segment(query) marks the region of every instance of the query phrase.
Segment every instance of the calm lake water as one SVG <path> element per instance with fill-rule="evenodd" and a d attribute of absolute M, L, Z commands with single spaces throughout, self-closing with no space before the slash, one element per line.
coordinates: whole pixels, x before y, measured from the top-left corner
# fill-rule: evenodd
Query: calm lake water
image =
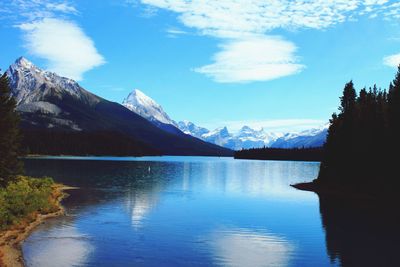
<path fill-rule="evenodd" d="M 335 208 L 319 200 L 316 194 L 297 190 L 289 186 L 294 183 L 313 180 L 318 175 L 319 163 L 299 162 L 234 160 L 230 158 L 186 157 L 102 158 L 79 158 L 70 157 L 54 159 L 25 159 L 25 166 L 28 174 L 34 176 L 51 176 L 58 182 L 81 188 L 69 191 L 70 195 L 63 203 L 67 212 L 66 216 L 53 219 L 40 226 L 23 244 L 23 252 L 27 266 L 253 266 L 337 266 L 341 265 L 358 266 L 384 262 L 390 252 L 379 248 L 386 244 L 393 246 L 393 251 L 399 248 L 396 236 L 382 244 L 379 236 L 370 234 L 376 225 L 360 230 L 345 229 L 352 226 L 340 219 L 349 214 L 330 215 Z M 363 249 L 352 248 L 362 245 Z"/>

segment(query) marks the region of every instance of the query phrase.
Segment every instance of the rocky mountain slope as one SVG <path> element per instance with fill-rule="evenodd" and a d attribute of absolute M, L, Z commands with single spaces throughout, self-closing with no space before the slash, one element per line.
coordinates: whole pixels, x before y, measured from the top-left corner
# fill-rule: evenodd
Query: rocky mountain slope
<path fill-rule="evenodd" d="M 21 126 L 25 135 L 24 144 L 30 153 L 51 154 L 107 154 L 130 155 L 151 155 L 155 154 L 172 155 L 230 155 L 231 151 L 184 134 L 180 131 L 176 134 L 161 129 L 138 114 L 117 103 L 106 100 L 87 91 L 74 81 L 40 69 L 25 58 L 19 58 L 9 68 L 6 72 L 10 80 L 11 91 L 18 104 L 17 108 L 21 117 Z"/>

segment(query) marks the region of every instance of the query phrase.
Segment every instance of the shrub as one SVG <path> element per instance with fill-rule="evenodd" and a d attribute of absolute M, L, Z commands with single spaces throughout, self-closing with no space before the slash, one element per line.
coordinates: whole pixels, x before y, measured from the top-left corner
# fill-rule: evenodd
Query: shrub
<path fill-rule="evenodd" d="M 28 216 L 33 213 L 36 212 L 42 213 L 51 211 L 55 208 L 55 204 L 52 199 L 52 195 L 54 184 L 53 180 L 50 178 L 30 178 L 22 176 L 18 176 L 15 181 L 11 182 L 4 188 L 0 188 L 0 229 L 2 230 L 17 222 L 21 219 Z"/>

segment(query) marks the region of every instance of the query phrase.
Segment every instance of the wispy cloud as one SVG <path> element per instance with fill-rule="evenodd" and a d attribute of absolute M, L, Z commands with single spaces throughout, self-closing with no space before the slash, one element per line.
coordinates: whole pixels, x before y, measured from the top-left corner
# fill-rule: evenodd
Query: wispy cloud
<path fill-rule="evenodd" d="M 270 80 L 300 72 L 305 66 L 297 63 L 297 57 L 294 55 L 297 49 L 294 44 L 279 37 L 271 36 L 261 36 L 253 38 L 248 38 L 241 40 L 228 41 L 226 44 L 221 45 L 222 51 L 213 56 L 214 63 L 195 69 L 196 72 L 202 73 L 212 77 L 215 81 L 223 83 L 230 82 L 240 82 L 261 81 Z"/>
<path fill-rule="evenodd" d="M 171 27 L 166 30 L 166 32 L 168 37 L 172 38 L 176 38 L 177 36 L 184 35 L 188 34 L 188 32 L 178 28 L 172 27 Z"/>
<path fill-rule="evenodd" d="M 1 11 L 4 19 L 12 20 L 12 23 L 18 23 L 37 20 L 40 19 L 52 17 L 58 17 L 62 16 L 75 15 L 79 13 L 75 7 L 68 1 L 62 0 L 57 1 L 57 0 L 52 1 L 50 0 L 5 0 Z"/>
<path fill-rule="evenodd" d="M 75 7 L 65 2 L 60 2 L 62 3 L 46 3 L 46 5 L 47 9 L 59 12 L 74 14 L 77 14 L 78 12 Z"/>
<path fill-rule="evenodd" d="M 400 53 L 398 54 L 396 54 L 384 57 L 383 61 L 386 66 L 397 68 L 400 64 Z"/>
<path fill-rule="evenodd" d="M 55 72 L 61 75 L 77 80 L 81 80 L 84 73 L 89 70 L 105 63 L 103 56 L 97 50 L 93 41 L 78 24 L 74 22 L 72 16 L 79 14 L 79 11 L 68 1 L 30 0 L 10 0 L 4 5 L 4 9 L 0 15 L 5 14 L 6 23 L 18 28 L 22 31 L 24 44 L 23 45 L 27 50 L 29 54 L 47 60 L 47 69 Z"/>
<path fill-rule="evenodd" d="M 214 63 L 193 70 L 208 75 L 218 82 L 244 82 L 269 80 L 298 73 L 305 67 L 297 63 L 299 58 L 295 55 L 296 46 L 280 36 L 279 41 L 268 35 L 275 29 L 324 29 L 349 20 L 354 20 L 355 16 L 366 14 L 371 17 L 376 16 L 376 12 L 382 12 L 388 16 L 390 12 L 394 13 L 394 4 L 387 0 L 334 0 L 326 1 L 316 0 L 312 1 L 296 0 L 275 0 L 269 1 L 257 0 L 239 1 L 223 0 L 219 1 L 207 0 L 203 1 L 179 0 L 140 0 L 144 4 L 178 13 L 178 18 L 185 27 L 197 29 L 200 34 L 215 37 L 222 40 L 221 51 L 213 56 Z M 261 60 L 254 60 L 255 52 L 259 52 Z M 267 49 L 261 50 L 262 45 L 266 45 Z M 255 47 L 256 51 L 248 50 Z M 237 59 L 240 53 L 241 60 Z M 273 56 L 278 54 L 280 58 Z M 388 10 L 389 5 L 392 9 Z"/>
<path fill-rule="evenodd" d="M 72 22 L 64 20 L 51 18 L 46 18 L 41 20 L 22 24 L 18 26 L 24 33 L 25 46 L 30 53 L 36 56 L 46 59 L 48 62 L 48 69 L 49 69 L 61 75 L 81 81 L 83 73 L 97 66 L 104 64 L 105 60 L 97 51 L 92 40 L 85 34 L 79 26 Z"/>

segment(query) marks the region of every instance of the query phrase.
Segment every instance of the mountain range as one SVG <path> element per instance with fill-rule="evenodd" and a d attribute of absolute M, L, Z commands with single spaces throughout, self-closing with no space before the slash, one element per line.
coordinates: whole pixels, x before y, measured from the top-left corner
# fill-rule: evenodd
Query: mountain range
<path fill-rule="evenodd" d="M 24 145 L 30 153 L 47 154 L 87 154 L 148 155 L 231 155 L 233 150 L 264 147 L 286 148 L 307 147 L 318 147 L 324 144 L 327 133 L 327 126 L 296 133 L 269 132 L 264 129 L 253 129 L 248 126 L 244 126 L 237 132 L 230 132 L 226 126 L 212 130 L 198 126 L 189 121 L 174 121 L 163 109 L 161 105 L 138 89 L 134 89 L 120 104 L 106 100 L 84 89 L 75 81 L 41 69 L 22 56 L 14 62 L 6 71 L 10 81 L 11 92 L 17 103 L 17 109 L 21 117 L 21 124 L 24 135 Z"/>
<path fill-rule="evenodd" d="M 321 126 L 320 128 L 315 128 L 306 130 L 299 132 L 284 133 L 278 132 L 267 132 L 264 128 L 256 130 L 248 126 L 243 126 L 239 131 L 231 133 L 226 126 L 211 131 L 203 127 L 199 127 L 192 123 L 187 121 L 182 121 L 178 123 L 179 128 L 185 133 L 190 134 L 208 142 L 209 142 L 235 150 L 266 147 L 279 148 L 291 148 L 314 147 L 320 147 L 324 144 L 327 135 L 328 125 Z"/>
<path fill-rule="evenodd" d="M 234 150 L 265 147 L 286 148 L 319 147 L 324 144 L 327 134 L 328 125 L 299 132 L 286 133 L 274 132 L 268 132 L 264 129 L 255 130 L 248 126 L 243 126 L 239 131 L 232 133 L 225 127 L 218 128 L 212 131 L 204 127 L 198 126 L 189 121 L 181 121 L 177 122 L 170 118 L 168 114 L 163 109 L 161 105 L 138 89 L 134 89 L 121 104 L 140 115 L 162 129 L 169 131 L 178 128 L 184 133 L 211 143 Z"/>
<path fill-rule="evenodd" d="M 128 102 L 132 102 L 135 92 L 128 98 L 124 106 L 120 104 L 106 100 L 84 89 L 75 81 L 41 69 L 22 56 L 12 64 L 6 72 L 10 82 L 11 94 L 16 99 L 17 107 L 21 120 L 21 128 L 24 136 L 23 145 L 31 154 L 109 155 L 216 155 L 223 156 L 232 155 L 232 151 L 204 141 L 184 133 L 173 124 L 168 124 L 169 120 L 156 115 L 152 120 L 143 118 L 148 110 L 141 110 L 138 103 L 133 107 L 129 107 Z M 156 113 L 160 111 L 156 103 L 140 103 L 140 104 L 155 107 L 151 112 Z M 149 100 L 142 96 L 141 100 Z M 165 118 L 169 117 L 164 113 Z"/>

